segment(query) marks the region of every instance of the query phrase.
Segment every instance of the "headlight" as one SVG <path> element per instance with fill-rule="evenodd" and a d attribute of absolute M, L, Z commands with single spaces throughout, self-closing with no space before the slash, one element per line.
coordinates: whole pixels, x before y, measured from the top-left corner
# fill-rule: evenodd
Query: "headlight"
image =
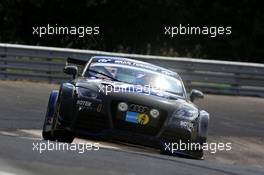
<path fill-rule="evenodd" d="M 186 107 L 187 108 L 182 108 L 174 112 L 173 115 L 174 118 L 187 119 L 192 120 L 198 117 L 199 114 L 197 109 L 190 108 Z"/>
<path fill-rule="evenodd" d="M 150 110 L 150 114 L 153 118 L 157 118 L 159 115 L 159 111 L 156 109 L 152 109 Z"/>
<path fill-rule="evenodd" d="M 118 105 L 118 110 L 124 112 L 128 110 L 128 106 L 127 103 L 123 102 L 120 102 Z"/>
<path fill-rule="evenodd" d="M 87 97 L 91 98 L 96 99 L 98 98 L 99 94 L 95 92 L 90 90 L 91 89 L 82 88 L 78 88 L 78 94 L 82 97 Z"/>

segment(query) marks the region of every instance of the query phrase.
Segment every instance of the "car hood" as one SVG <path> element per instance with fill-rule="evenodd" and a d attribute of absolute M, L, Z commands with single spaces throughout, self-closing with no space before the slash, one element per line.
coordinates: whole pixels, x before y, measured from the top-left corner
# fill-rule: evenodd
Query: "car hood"
<path fill-rule="evenodd" d="M 141 88 L 141 90 L 140 90 L 140 86 L 121 82 L 116 82 L 108 80 L 98 79 L 91 79 L 81 78 L 83 79 L 78 79 L 76 82 L 76 87 L 80 87 L 93 90 L 98 92 L 104 96 L 108 96 L 109 98 L 120 99 L 131 101 L 131 100 L 143 104 L 147 103 L 153 106 L 162 106 L 175 109 L 186 107 L 191 108 L 197 108 L 197 106 L 192 103 L 184 98 L 171 93 L 166 92 L 158 90 L 152 90 L 151 88 L 147 89 Z M 107 93 L 106 90 L 107 86 L 109 88 Z M 123 89 L 124 90 L 119 92 L 117 91 L 121 89 Z M 132 91 L 134 90 L 138 88 L 139 90 L 137 91 Z M 116 91 L 113 90 L 115 89 Z"/>

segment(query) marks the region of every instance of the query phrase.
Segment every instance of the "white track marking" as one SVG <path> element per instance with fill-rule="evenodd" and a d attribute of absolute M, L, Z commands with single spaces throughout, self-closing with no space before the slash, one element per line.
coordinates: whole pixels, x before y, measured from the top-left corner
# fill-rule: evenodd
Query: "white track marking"
<path fill-rule="evenodd" d="M 1 171 L 0 170 L 0 175 L 18 175 L 16 174 L 7 172 Z"/>
<path fill-rule="evenodd" d="M 98 143 L 99 145 L 99 149 L 104 149 L 115 150 L 129 153 L 133 153 L 147 155 L 157 155 L 157 151 L 156 149 L 148 148 L 141 146 L 130 144 L 119 142 L 114 142 L 116 143 L 103 141 L 90 140 L 79 138 L 75 138 L 73 142 L 73 143 L 77 144 L 90 143 L 95 144 L 93 143 Z M 7 134 L 12 135 L 16 135 L 17 137 L 29 140 L 37 140 L 42 141 L 42 135 L 41 130 L 31 129 L 19 129 L 21 130 L 16 130 Z M 1 130 L 0 133 L 1 135 Z"/>
<path fill-rule="evenodd" d="M 0 131 L 0 134 L 3 135 L 8 136 L 12 136 L 16 137 L 19 136 L 17 133 L 4 131 Z M 0 175 L 1 175 L 1 174 L 0 173 Z"/>
<path fill-rule="evenodd" d="M 113 144 L 109 143 L 106 143 L 101 141 L 99 142 L 88 140 L 77 138 L 75 140 L 74 138 L 74 143 L 78 144 L 79 143 L 94 143 L 92 144 L 97 143 L 99 143 L 99 147 L 102 148 L 112 149 L 119 150 L 121 149 L 119 145 L 119 148 L 118 145 Z"/>
<path fill-rule="evenodd" d="M 39 138 L 42 138 L 41 131 L 42 130 L 32 130 L 34 129 L 30 130 L 22 129 L 20 130 L 18 130 L 24 133 L 32 135 Z M 100 148 L 114 149 L 118 150 L 116 149 L 121 149 L 121 148 L 117 146 L 119 145 L 109 143 L 101 142 L 100 140 L 99 145 Z M 74 143 L 97 143 L 94 141 L 88 140 L 77 138 L 75 140 L 74 138 Z"/>
<path fill-rule="evenodd" d="M 41 130 L 36 130 L 32 129 L 28 130 L 24 129 L 20 129 L 22 130 L 18 130 L 24 133 L 32 135 L 39 138 L 42 138 L 42 135 Z"/>
<path fill-rule="evenodd" d="M 145 153 L 150 153 L 156 152 L 150 148 L 146 148 L 129 144 L 121 143 L 114 143 L 102 141 L 89 140 L 80 138 L 75 138 L 73 142 L 74 143 L 78 144 L 83 143 L 99 143 L 99 147 L 102 148 L 115 150 L 119 150 L 133 152 L 142 152 L 143 148 Z M 13 132 L 0 131 L 0 134 L 11 136 L 16 136 L 24 139 L 33 140 L 42 140 L 42 135 L 41 130 L 33 129 L 18 129 L 20 130 L 12 131 Z M 29 135 L 30 136 L 25 136 L 25 134 Z M 33 137 L 30 137 L 31 136 Z"/>

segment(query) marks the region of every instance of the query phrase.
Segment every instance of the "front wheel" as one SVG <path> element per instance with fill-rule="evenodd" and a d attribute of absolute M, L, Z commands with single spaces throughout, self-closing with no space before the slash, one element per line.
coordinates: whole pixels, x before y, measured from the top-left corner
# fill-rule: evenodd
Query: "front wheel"
<path fill-rule="evenodd" d="M 56 117 L 55 117 L 52 124 L 52 127 L 50 135 L 55 139 L 53 140 L 57 140 L 59 142 L 72 143 L 75 137 L 75 133 L 74 133 L 63 128 L 58 122 Z M 56 109 L 55 116 L 57 116 L 56 114 L 57 110 Z"/>
<path fill-rule="evenodd" d="M 45 119 L 42 132 L 42 136 L 44 140 L 49 140 L 54 141 L 55 139 L 51 134 L 51 130 L 47 130 L 49 129 L 47 128 L 51 126 L 48 126 L 47 121 L 48 123 L 47 118 L 46 116 Z"/>
<path fill-rule="evenodd" d="M 75 134 L 69 131 L 63 130 L 59 130 L 54 133 L 57 141 L 59 142 L 72 143 L 75 137 Z"/>
<path fill-rule="evenodd" d="M 52 125 L 54 116 L 55 108 L 57 100 L 58 95 L 58 91 L 54 90 L 50 93 L 50 95 L 47 108 L 45 117 L 42 132 L 42 136 L 44 140 L 51 140 L 51 141 L 55 140 L 53 136 L 51 134 Z"/>

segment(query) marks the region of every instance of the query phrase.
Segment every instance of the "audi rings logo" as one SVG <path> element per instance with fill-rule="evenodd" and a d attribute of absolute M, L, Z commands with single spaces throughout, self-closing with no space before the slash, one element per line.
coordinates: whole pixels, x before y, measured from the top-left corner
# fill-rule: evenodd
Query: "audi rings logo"
<path fill-rule="evenodd" d="M 129 107 L 129 111 L 132 111 L 142 113 L 146 113 L 149 109 L 150 108 L 141 105 L 131 104 Z"/>

